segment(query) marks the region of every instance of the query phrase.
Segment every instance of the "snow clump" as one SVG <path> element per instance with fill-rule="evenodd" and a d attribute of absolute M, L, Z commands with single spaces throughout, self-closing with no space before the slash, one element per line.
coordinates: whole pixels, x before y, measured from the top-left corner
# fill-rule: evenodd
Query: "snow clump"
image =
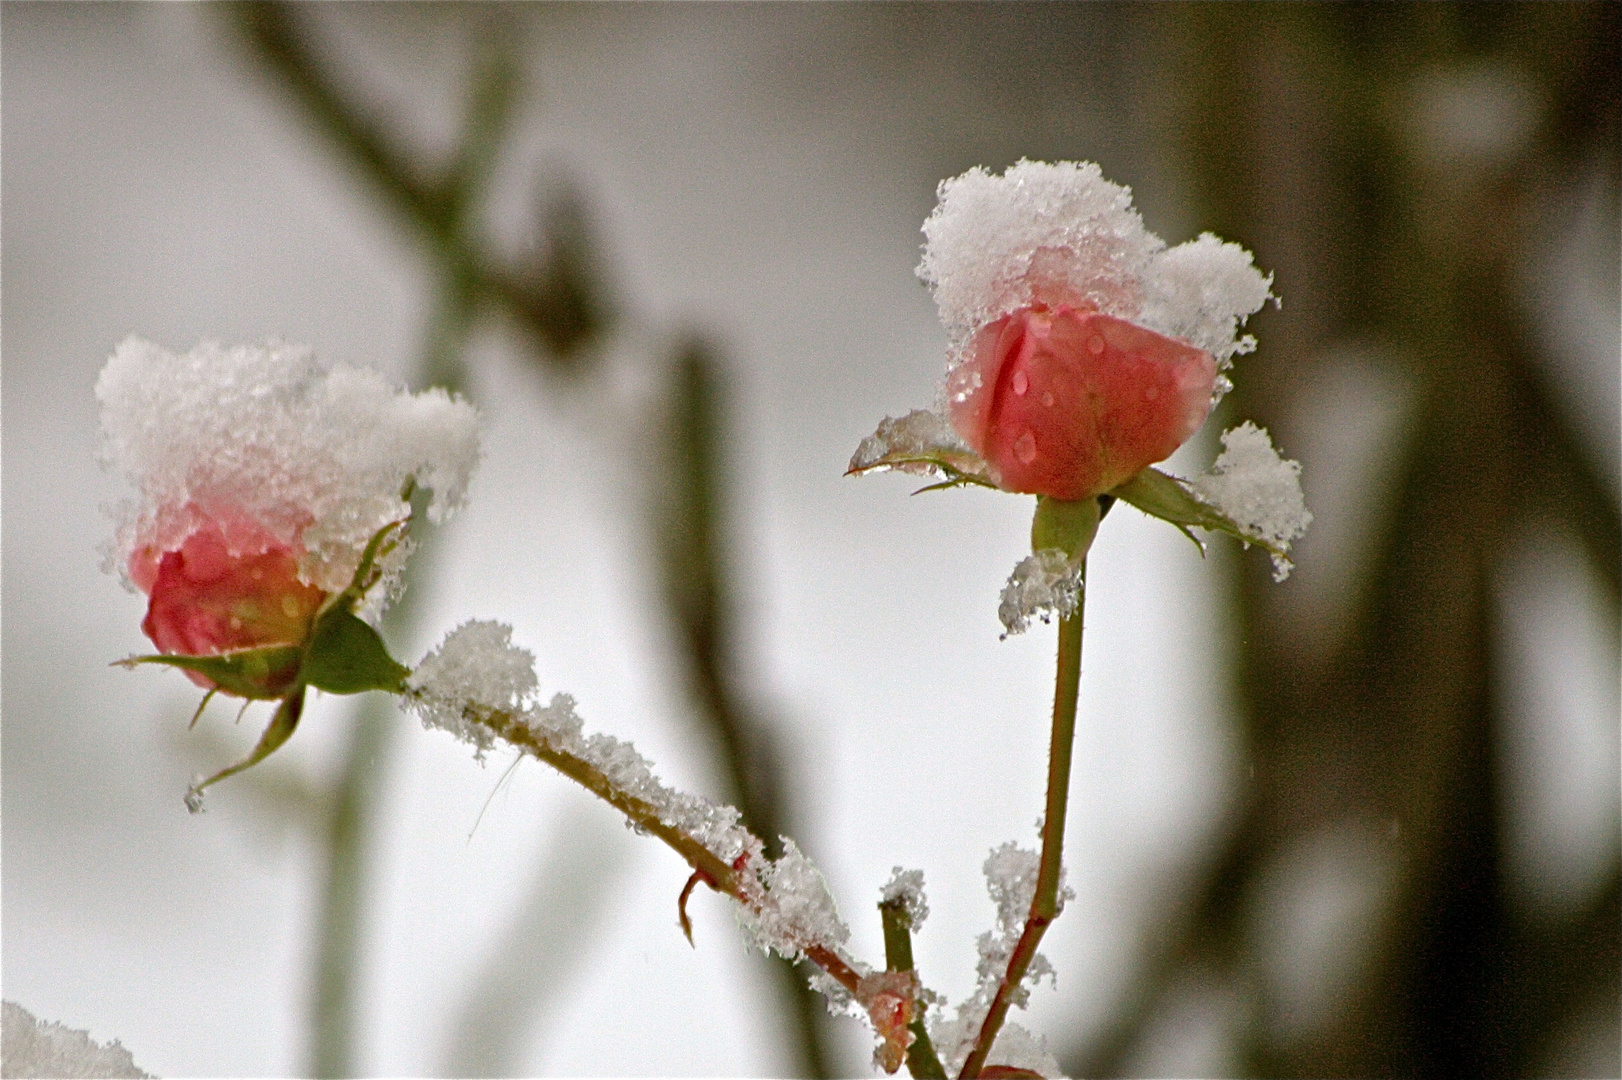
<path fill-rule="evenodd" d="M 1034 617 L 1046 622 L 1054 615 L 1066 619 L 1079 609 L 1084 589 L 1082 560 L 1072 560 L 1063 550 L 1049 548 L 1035 552 L 1018 563 L 1002 591 L 998 613 L 1005 630 L 1004 637 L 1025 632 Z"/>
<path fill-rule="evenodd" d="M 1299 478 L 1301 469 L 1299 462 L 1280 458 L 1267 432 L 1248 420 L 1220 436 L 1224 448 L 1211 470 L 1194 481 L 1193 494 L 1231 519 L 1246 535 L 1288 549 L 1290 542 L 1302 536 L 1314 517 L 1305 506 Z M 1283 581 L 1292 567 L 1288 559 L 1274 553 L 1274 580 Z"/>
<path fill-rule="evenodd" d="M 899 866 L 894 866 L 891 879 L 881 888 L 881 905 L 898 905 L 906 916 L 910 930 L 917 931 L 928 917 L 929 909 L 924 889 L 924 873 L 921 869 L 905 870 Z"/>

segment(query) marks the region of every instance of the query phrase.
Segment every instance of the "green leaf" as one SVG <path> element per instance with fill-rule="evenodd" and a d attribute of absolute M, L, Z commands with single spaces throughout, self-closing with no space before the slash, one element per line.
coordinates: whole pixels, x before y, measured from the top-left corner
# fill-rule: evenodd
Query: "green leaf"
<path fill-rule="evenodd" d="M 253 766 L 280 747 L 296 729 L 301 715 L 306 688 L 300 684 L 282 700 L 253 751 L 241 761 L 193 785 L 185 796 L 186 805 L 194 814 L 202 810 L 202 793 L 204 789 L 219 781 Z"/>
<path fill-rule="evenodd" d="M 1151 468 L 1147 468 L 1109 493 L 1145 513 L 1177 526 L 1198 545 L 1199 541 L 1187 530 L 1190 526 L 1230 535 L 1246 544 L 1256 544 L 1277 557 L 1287 558 L 1288 548 L 1247 532 L 1216 508 L 1197 499 L 1189 490 L 1185 482 Z"/>
<path fill-rule="evenodd" d="M 298 680 L 303 649 L 298 646 L 281 644 L 228 651 L 217 655 L 197 656 L 178 654 L 163 654 L 131 657 L 116 663 L 126 667 L 147 663 L 167 665 L 204 675 L 225 693 L 254 700 L 271 700 L 282 697 Z"/>
<path fill-rule="evenodd" d="M 379 634 L 375 629 L 343 607 L 331 607 L 319 617 L 305 652 L 302 679 L 309 685 L 334 694 L 350 694 L 373 690 L 399 692 L 410 670 L 397 662 L 389 655 Z"/>

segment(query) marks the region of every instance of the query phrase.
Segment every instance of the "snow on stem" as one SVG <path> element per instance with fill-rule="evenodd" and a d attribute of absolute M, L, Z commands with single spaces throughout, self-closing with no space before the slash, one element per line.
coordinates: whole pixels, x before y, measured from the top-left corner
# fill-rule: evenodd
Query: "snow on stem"
<path fill-rule="evenodd" d="M 497 738 L 546 763 L 617 809 L 639 833 L 657 837 L 684 859 L 695 871 L 679 901 L 681 909 L 697 880 L 739 902 L 741 921 L 758 946 L 793 959 L 808 958 L 855 1000 L 862 998 L 864 969 L 842 954 L 849 930 L 839 919 L 819 873 L 788 839 L 782 859 L 767 860 L 761 840 L 739 824 L 737 809 L 668 788 L 652 774 L 651 765 L 629 744 L 604 734 L 584 735 L 571 697 L 557 694 L 547 706 L 526 703 L 536 688 L 530 653 L 512 645 L 508 626 L 476 620 L 454 630 L 408 679 L 403 695 L 427 726 L 443 729 L 472 744 L 481 758 Z"/>

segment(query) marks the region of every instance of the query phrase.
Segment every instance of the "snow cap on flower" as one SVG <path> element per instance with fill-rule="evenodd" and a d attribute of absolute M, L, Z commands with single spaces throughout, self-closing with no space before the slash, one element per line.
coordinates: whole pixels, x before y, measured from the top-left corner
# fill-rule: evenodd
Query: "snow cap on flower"
<path fill-rule="evenodd" d="M 179 355 L 136 336 L 121 343 L 102 371 L 95 390 L 102 407 L 105 461 L 134 485 L 139 496 L 124 509 L 111 562 L 136 586 L 149 589 L 161 553 L 179 550 L 198 529 L 218 527 L 233 555 L 250 555 L 275 547 L 299 552 L 298 578 L 328 594 L 348 587 L 369 538 L 408 511 L 400 495 L 409 480 L 433 492 L 428 515 L 436 521 L 460 505 L 479 455 L 476 411 L 439 388 L 416 394 L 394 389 L 373 371 L 319 363 L 308 349 L 282 344 L 228 347 L 208 342 Z M 396 576 L 406 554 L 403 545 L 384 561 L 385 578 Z"/>
<path fill-rule="evenodd" d="M 1126 187 L 1106 181 L 1096 163 L 1020 161 L 998 177 L 979 167 L 939 184 L 939 205 L 923 227 L 927 242 L 917 274 L 931 285 L 941 317 L 950 334 L 952 366 L 964 359 L 979 328 L 1027 306 L 1067 306 L 1117 317 L 1209 352 L 1223 370 L 1234 356 L 1254 349 L 1254 339 L 1237 336 L 1243 320 L 1258 310 L 1270 295 L 1271 278 L 1257 271 L 1247 251 L 1208 234 L 1168 250 L 1161 238 L 1146 230 Z M 1219 378 L 1218 393 L 1228 388 Z"/>

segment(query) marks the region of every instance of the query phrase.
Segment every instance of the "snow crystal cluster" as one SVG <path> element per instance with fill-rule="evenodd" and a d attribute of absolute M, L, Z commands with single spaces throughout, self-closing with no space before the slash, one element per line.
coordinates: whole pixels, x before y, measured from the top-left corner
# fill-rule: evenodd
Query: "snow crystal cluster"
<path fill-rule="evenodd" d="M 917 274 L 931 286 L 951 343 L 951 364 L 961 361 L 977 329 L 1006 314 L 1035 303 L 1066 304 L 1119 317 L 1210 352 L 1225 370 L 1234 355 L 1252 351 L 1255 341 L 1238 333 L 1243 321 L 1270 297 L 1271 278 L 1256 270 L 1249 251 L 1208 234 L 1170 249 L 1146 228 L 1132 204 L 1130 189 L 1105 180 L 1096 163 L 1020 161 L 998 177 L 979 167 L 939 184 L 938 206 L 922 228 L 927 239 Z M 1217 395 L 1230 388 L 1225 377 L 1218 376 Z"/>
<path fill-rule="evenodd" d="M 820 946 L 839 953 L 849 937 L 850 930 L 840 917 L 834 901 L 819 870 L 791 839 L 783 838 L 784 854 L 775 861 L 763 860 L 755 878 L 761 889 L 756 906 L 738 905 L 737 920 L 761 952 L 775 952 L 792 960 L 802 957 L 807 947 Z M 843 986 L 833 983 L 837 990 L 819 986 L 830 996 L 831 1009 L 847 1005 L 850 996 Z M 859 965 L 853 965 L 861 973 L 866 973 Z"/>
<path fill-rule="evenodd" d="M 493 744 L 495 736 L 490 727 L 478 719 L 481 714 L 470 706 L 516 714 L 521 712 L 537 686 L 533 653 L 512 644 L 510 626 L 492 621 L 470 620 L 451 632 L 439 648 L 426 657 L 407 680 L 414 707 L 426 727 L 442 729 L 473 745 L 480 760 Z"/>
<path fill-rule="evenodd" d="M 899 866 L 895 866 L 890 880 L 881 888 L 881 905 L 898 905 L 907 917 L 909 927 L 914 931 L 920 928 L 930 914 L 924 889 L 924 874 L 922 870 L 905 870 Z"/>
<path fill-rule="evenodd" d="M 988 891 L 997 908 L 995 929 L 978 937 L 978 987 L 972 996 L 957 1007 L 954 1019 L 936 1018 L 929 1025 L 932 1040 L 948 1075 L 956 1075 L 971 1051 L 1023 929 L 1036 889 L 1040 866 L 1039 854 L 1010 842 L 993 849 L 983 865 Z M 1030 1069 L 1046 1076 L 1059 1076 L 1059 1067 L 1044 1042 L 1016 1024 L 1004 1023 L 987 1063 Z M 1023 982 L 1033 984 L 1044 978 L 1056 981 L 1056 974 L 1049 960 L 1037 953 L 1027 969 Z M 1024 984 L 1012 988 L 1010 1003 L 1023 1009 L 1029 1000 L 1029 990 Z M 1059 911 L 1074 892 L 1061 884 L 1058 897 Z"/>
<path fill-rule="evenodd" d="M 300 577 L 330 593 L 347 587 L 370 536 L 407 512 L 400 493 L 409 480 L 433 492 L 428 515 L 436 521 L 461 504 L 479 456 L 476 411 L 439 388 L 416 394 L 392 388 L 376 373 L 343 365 L 325 366 L 306 348 L 282 344 L 224 347 L 208 341 L 180 355 L 134 336 L 118 345 L 97 382 L 108 465 L 128 478 L 140 496 L 121 510 L 122 523 L 108 563 L 124 571 L 131 553 L 142 548 L 175 550 L 213 507 L 249 516 L 286 546 L 303 545 Z M 398 549 L 383 570 L 396 573 L 407 553 Z"/>
<path fill-rule="evenodd" d="M 1266 430 L 1247 421 L 1220 436 L 1224 447 L 1210 471 L 1193 481 L 1193 494 L 1230 518 L 1248 535 L 1287 549 L 1292 541 L 1302 536 L 1314 517 L 1305 506 L 1299 479 L 1301 467 L 1297 461 L 1281 459 Z M 1282 582 L 1292 568 L 1287 558 L 1274 554 L 1274 579 Z"/>
<path fill-rule="evenodd" d="M 87 1031 L 69 1028 L 59 1023 L 38 1020 L 26 1008 L 6 1000 L 0 1010 L 3 1015 L 3 1029 L 0 1033 L 0 1074 L 9 1077 L 81 1077 L 142 1078 L 152 1076 L 136 1065 L 130 1052 L 116 1039 L 106 1045 L 92 1040 Z"/>
<path fill-rule="evenodd" d="M 1043 549 L 1021 560 L 1016 566 L 1002 592 L 998 612 L 1005 629 L 1003 637 L 1024 632 L 1034 617 L 1046 622 L 1055 614 L 1062 619 L 1071 616 L 1080 607 L 1084 587 L 1082 578 L 1083 562 L 1071 559 L 1060 549 Z"/>

